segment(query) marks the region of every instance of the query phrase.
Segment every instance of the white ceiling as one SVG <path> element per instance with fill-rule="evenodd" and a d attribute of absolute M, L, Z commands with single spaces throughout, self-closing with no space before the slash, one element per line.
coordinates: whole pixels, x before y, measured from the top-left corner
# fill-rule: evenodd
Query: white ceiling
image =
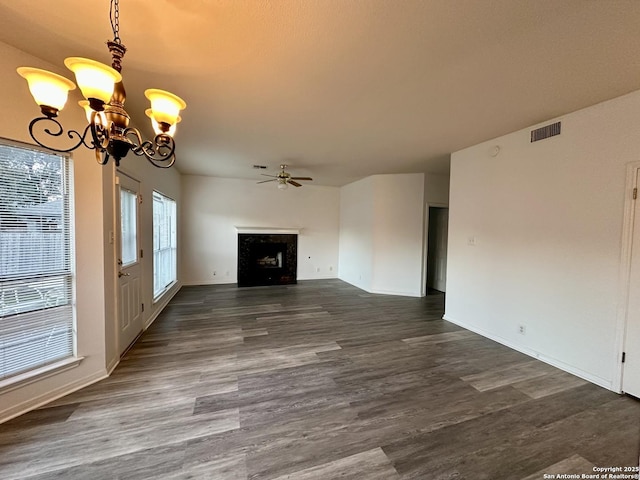
<path fill-rule="evenodd" d="M 450 152 L 640 88 L 640 0 L 154 0 L 121 0 L 120 34 L 128 50 L 122 65 L 132 118 L 146 121 L 144 88 L 165 88 L 183 97 L 188 103 L 176 136 L 178 147 L 177 167 L 182 173 L 261 179 L 253 164 L 268 165 L 272 174 L 282 162 L 289 163 L 291 174 L 313 176 L 317 185 L 342 185 L 371 174 L 409 172 L 448 173 Z M 108 18 L 109 0 L 0 0 L 0 40 L 59 66 L 66 56 L 88 56 L 106 63 L 110 61 L 104 42 L 112 37 Z"/>

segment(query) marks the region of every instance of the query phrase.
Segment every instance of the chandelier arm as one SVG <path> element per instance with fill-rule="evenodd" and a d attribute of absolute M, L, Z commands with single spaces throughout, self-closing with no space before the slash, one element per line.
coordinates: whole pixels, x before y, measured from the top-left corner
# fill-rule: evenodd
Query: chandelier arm
<path fill-rule="evenodd" d="M 144 156 L 150 163 L 159 168 L 170 168 L 175 162 L 175 142 L 171 136 L 163 133 L 156 135 L 153 141 L 143 141 L 139 132 L 137 129 L 129 127 L 124 132 L 124 136 L 132 143 L 131 151 L 138 156 Z"/>
<path fill-rule="evenodd" d="M 91 132 L 92 136 L 92 146 L 87 147 L 102 151 L 106 149 L 109 143 L 109 130 L 105 125 L 101 123 L 101 117 L 95 114 L 97 112 L 93 112 L 92 121 L 88 126 Z"/>
<path fill-rule="evenodd" d="M 47 145 L 37 138 L 34 127 L 41 122 L 50 122 L 57 127 L 53 130 L 41 124 L 43 132 L 52 137 L 62 136 L 64 130 L 61 124 L 55 118 L 45 116 L 34 118 L 29 125 L 29 132 L 32 139 L 40 146 L 59 153 L 67 153 L 72 151 L 83 145 L 88 148 L 95 148 L 86 142 L 87 135 L 91 125 L 86 126 L 82 134 L 75 130 L 70 130 L 66 132 L 69 139 L 76 140 L 76 143 L 65 149 L 59 149 Z"/>
<path fill-rule="evenodd" d="M 98 164 L 103 166 L 107 164 L 110 158 L 110 156 L 108 152 L 104 149 L 95 148 L 95 155 L 96 161 Z"/>

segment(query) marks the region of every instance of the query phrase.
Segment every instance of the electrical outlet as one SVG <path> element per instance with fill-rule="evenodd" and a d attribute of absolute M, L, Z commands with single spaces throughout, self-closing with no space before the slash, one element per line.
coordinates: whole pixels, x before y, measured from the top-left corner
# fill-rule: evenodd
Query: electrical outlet
<path fill-rule="evenodd" d="M 329 270 L 330 272 L 333 271 L 333 267 L 331 266 L 329 266 Z"/>
<path fill-rule="evenodd" d="M 519 325 L 518 328 L 518 333 L 522 335 L 526 335 L 526 326 L 524 325 Z"/>
<path fill-rule="evenodd" d="M 229 271 L 226 271 L 225 274 L 227 276 L 229 276 Z"/>
<path fill-rule="evenodd" d="M 316 272 L 320 272 L 320 267 L 317 267 L 316 270 Z"/>

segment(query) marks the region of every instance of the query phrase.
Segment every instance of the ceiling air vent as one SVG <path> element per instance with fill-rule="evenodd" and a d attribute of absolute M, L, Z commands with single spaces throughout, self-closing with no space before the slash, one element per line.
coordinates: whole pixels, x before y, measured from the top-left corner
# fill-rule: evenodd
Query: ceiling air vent
<path fill-rule="evenodd" d="M 538 141 L 558 135 L 561 133 L 561 122 L 557 122 L 552 124 L 551 124 L 531 131 L 531 143 Z"/>
<path fill-rule="evenodd" d="M 259 165 L 255 164 L 254 166 L 253 164 L 253 169 L 267 169 L 267 166 L 263 165 Z"/>

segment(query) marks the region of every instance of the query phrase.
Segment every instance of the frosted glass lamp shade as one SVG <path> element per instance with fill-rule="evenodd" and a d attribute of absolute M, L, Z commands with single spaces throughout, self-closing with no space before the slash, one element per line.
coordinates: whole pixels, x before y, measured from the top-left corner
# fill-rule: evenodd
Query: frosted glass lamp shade
<path fill-rule="evenodd" d="M 173 137 L 176 131 L 177 125 L 181 120 L 180 116 L 177 117 L 176 123 L 170 126 L 167 131 L 163 131 L 159 123 L 153 118 L 152 113 L 152 109 L 145 109 L 145 113 L 151 120 L 153 130 L 156 135 L 163 133 Z"/>
<path fill-rule="evenodd" d="M 145 91 L 145 96 L 150 100 L 151 106 L 151 118 L 158 123 L 165 123 L 171 126 L 175 125 L 179 120 L 179 112 L 186 108 L 186 103 L 179 97 L 169 92 L 157 89 L 149 89 Z"/>
<path fill-rule="evenodd" d="M 287 184 L 286 180 L 278 180 L 278 183 L 277 188 L 281 190 L 284 190 L 288 188 L 288 184 Z"/>
<path fill-rule="evenodd" d="M 85 113 L 88 123 L 92 123 L 92 119 L 94 110 L 90 107 L 89 101 L 85 100 L 82 100 L 77 103 L 84 109 Z M 96 119 L 96 123 L 99 123 L 103 125 L 107 125 L 105 114 L 104 112 L 96 112 L 96 116 L 100 117 Z"/>
<path fill-rule="evenodd" d="M 65 64 L 75 75 L 77 83 L 84 97 L 88 100 L 95 99 L 108 104 L 114 91 L 114 85 L 122 80 L 122 75 L 112 68 L 99 62 L 79 57 L 70 57 L 64 60 Z"/>
<path fill-rule="evenodd" d="M 62 110 L 67 100 L 69 91 L 76 88 L 75 84 L 64 77 L 48 71 L 30 67 L 21 67 L 17 69 L 17 73 L 27 80 L 30 91 L 36 103 L 41 106 L 49 107 L 57 111 Z"/>
<path fill-rule="evenodd" d="M 83 108 L 88 122 L 91 123 L 92 119 L 92 114 L 93 110 L 91 108 L 89 104 L 89 101 L 85 100 L 82 100 L 77 103 Z"/>

